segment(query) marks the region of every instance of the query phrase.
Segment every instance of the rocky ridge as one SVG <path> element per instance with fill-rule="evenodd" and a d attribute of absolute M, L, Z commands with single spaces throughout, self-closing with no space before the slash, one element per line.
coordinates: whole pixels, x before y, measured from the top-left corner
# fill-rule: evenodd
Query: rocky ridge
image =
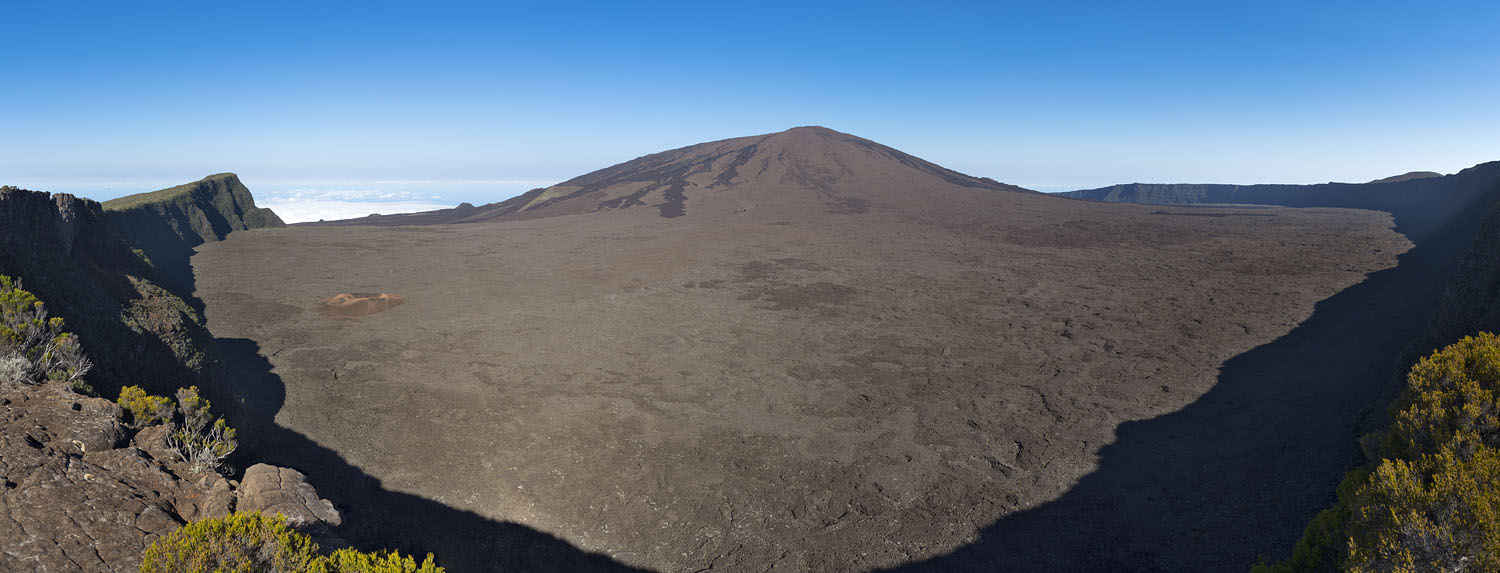
<path fill-rule="evenodd" d="M 32 385 L 0 380 L 0 570 L 77 571 L 135 571 L 150 541 L 192 520 L 226 515 L 234 510 L 282 513 L 294 524 L 334 547 L 341 543 L 330 532 L 341 520 L 339 512 L 294 470 L 259 464 L 250 467 L 239 481 L 215 474 L 193 474 L 167 442 L 169 429 L 161 425 L 137 429 L 124 424 L 120 407 L 110 400 L 76 394 L 63 383 Z M 88 379 L 101 396 L 114 396 L 123 385 L 139 385 L 156 394 L 171 394 L 178 386 L 201 385 L 224 404 L 234 404 L 233 391 L 218 384 L 212 340 L 193 304 L 158 284 L 173 277 L 192 276 L 184 254 L 178 269 L 173 254 L 235 230 L 281 224 L 273 212 L 255 208 L 247 190 L 230 174 L 159 193 L 108 214 L 97 201 L 0 186 L 0 274 L 17 277 L 81 338 L 83 348 L 96 364 Z M 125 238 L 135 237 L 155 247 L 159 260 Z"/>
<path fill-rule="evenodd" d="M 200 316 L 186 301 L 162 288 L 156 280 L 159 269 L 134 250 L 109 223 L 99 203 L 65 194 L 53 194 L 6 187 L 0 189 L 0 273 L 21 279 L 23 287 L 39 296 L 53 316 L 64 317 L 69 331 L 81 336 L 84 352 L 96 363 L 88 381 L 105 396 L 126 385 L 139 385 L 154 393 L 166 394 L 186 385 L 211 386 L 205 378 L 209 363 L 206 353 L 211 337 L 203 328 Z"/>
<path fill-rule="evenodd" d="M 104 202 L 102 206 L 110 225 L 133 246 L 142 250 L 158 269 L 157 278 L 162 285 L 180 296 L 191 296 L 192 277 L 188 260 L 194 247 L 204 243 L 222 240 L 232 231 L 285 226 L 284 222 L 271 210 L 257 207 L 251 194 L 234 173 L 223 173 L 206 177 L 199 181 L 157 191 L 127 196 Z"/>

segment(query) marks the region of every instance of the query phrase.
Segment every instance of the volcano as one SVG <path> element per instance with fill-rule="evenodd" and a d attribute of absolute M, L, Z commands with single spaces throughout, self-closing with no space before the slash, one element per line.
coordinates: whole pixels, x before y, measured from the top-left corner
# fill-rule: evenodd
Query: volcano
<path fill-rule="evenodd" d="M 871 209 L 898 209 L 948 199 L 947 194 L 980 191 L 1033 192 L 989 179 L 969 176 L 865 139 L 821 127 L 800 127 L 777 133 L 715 141 L 648 155 L 497 203 L 402 215 L 374 215 L 354 220 L 311 223 L 306 225 L 390 225 L 466 223 L 610 211 L 649 211 L 664 218 L 684 217 L 721 218 L 768 208 L 780 213 L 798 210 L 856 214 Z"/>
<path fill-rule="evenodd" d="M 491 205 L 239 233 L 200 248 L 192 261 L 208 327 L 251 367 L 238 370 L 260 416 L 243 434 L 278 436 L 254 451 L 268 462 L 299 469 L 346 513 L 340 535 L 357 543 L 434 552 L 455 570 L 580 570 L 615 566 L 665 570 L 868 570 L 876 568 L 1198 570 L 1238 567 L 1289 552 L 1307 519 L 1326 504 L 1346 467 L 1356 411 L 1376 401 L 1387 366 L 1422 303 L 1412 297 L 1377 297 L 1408 243 L 1383 212 L 1332 208 L 1115 204 L 1054 197 L 953 171 L 866 139 L 805 126 L 774 134 L 722 140 L 649 155 Z M 391 311 L 348 317 L 324 316 L 322 302 L 337 293 L 402 293 L 405 303 Z M 1416 278 L 1441 286 L 1441 273 Z"/>

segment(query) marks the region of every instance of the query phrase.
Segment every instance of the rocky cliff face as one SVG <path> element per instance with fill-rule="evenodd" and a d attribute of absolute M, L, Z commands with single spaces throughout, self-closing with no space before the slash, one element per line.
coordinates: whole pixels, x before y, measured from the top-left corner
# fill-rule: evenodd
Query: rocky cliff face
<path fill-rule="evenodd" d="M 281 512 L 316 535 L 339 523 L 339 513 L 293 470 L 256 464 L 244 473 L 243 483 L 215 474 L 193 474 L 167 442 L 164 426 L 136 429 L 123 425 L 120 408 L 109 400 L 74 394 L 63 382 L 36 386 L 0 379 L 0 571 L 135 571 L 145 547 L 157 537 L 195 519 L 220 516 L 236 510 Z M 223 405 L 235 405 L 234 392 L 216 385 L 213 340 L 190 302 L 158 285 L 162 277 L 192 277 L 185 257 L 173 258 L 206 240 L 218 240 L 232 230 L 281 224 L 272 212 L 256 209 L 248 193 L 232 175 L 215 177 L 109 212 L 98 203 L 72 196 L 0 187 L 0 273 L 17 278 L 81 339 L 83 350 L 96 363 L 86 380 L 103 396 L 115 396 L 123 385 L 140 385 L 152 393 L 170 395 L 180 386 L 199 385 Z M 136 237 L 166 256 L 156 260 L 126 237 Z"/>
<path fill-rule="evenodd" d="M 206 242 L 220 241 L 232 231 L 285 226 L 284 222 L 271 210 L 257 207 L 249 191 L 233 173 L 224 173 L 210 176 L 196 182 L 152 192 L 133 195 L 105 202 L 103 206 L 107 218 L 114 230 L 147 255 L 157 266 L 159 283 L 181 296 L 191 296 L 192 278 L 189 263 L 193 248 Z"/>
<path fill-rule="evenodd" d="M 203 327 L 199 315 L 184 300 L 160 287 L 153 279 L 156 269 L 111 228 L 99 203 L 65 194 L 50 194 L 7 187 L 0 189 L 0 273 L 21 279 L 23 286 L 45 300 L 50 314 L 64 318 L 68 329 L 81 337 L 85 352 L 97 363 L 89 381 L 105 396 L 125 385 L 136 384 L 158 393 L 169 393 L 179 386 L 207 385 L 203 377 L 207 364 L 205 350 L 211 337 Z"/>
<path fill-rule="evenodd" d="M 1454 342 L 1465 336 L 1484 331 L 1500 334 L 1500 202 L 1489 209 L 1457 271 L 1448 284 L 1424 339 L 1417 342 L 1415 350 L 1423 353 Z"/>
<path fill-rule="evenodd" d="M 167 443 L 165 426 L 152 426 L 137 431 L 122 424 L 120 408 L 109 400 L 81 396 L 56 383 L 39 386 L 0 382 L 0 514 L 0 571 L 137 571 L 144 549 L 158 536 L 170 533 L 190 520 L 224 516 L 233 511 L 263 511 L 286 514 L 292 523 L 316 534 L 338 524 L 341 518 L 330 502 L 319 498 L 298 471 L 260 464 L 246 470 L 243 480 L 232 480 L 212 473 L 192 474 Z"/>

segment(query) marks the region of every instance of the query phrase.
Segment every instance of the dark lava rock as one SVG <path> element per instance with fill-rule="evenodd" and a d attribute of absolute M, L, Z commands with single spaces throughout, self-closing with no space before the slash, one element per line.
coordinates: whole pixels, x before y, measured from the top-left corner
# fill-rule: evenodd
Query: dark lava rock
<path fill-rule="evenodd" d="M 6 383 L 0 387 L 0 514 L 0 571 L 136 571 L 144 550 L 156 537 L 170 533 L 189 520 L 223 516 L 235 509 L 259 509 L 287 514 L 300 527 L 314 529 L 341 522 L 339 514 L 328 501 L 320 499 L 297 471 L 258 464 L 246 479 L 256 489 L 235 493 L 234 482 L 217 475 L 192 476 L 166 444 L 167 427 L 148 427 L 127 441 L 129 430 L 120 421 L 120 408 L 107 400 L 76 395 L 59 384 L 34 386 Z"/>

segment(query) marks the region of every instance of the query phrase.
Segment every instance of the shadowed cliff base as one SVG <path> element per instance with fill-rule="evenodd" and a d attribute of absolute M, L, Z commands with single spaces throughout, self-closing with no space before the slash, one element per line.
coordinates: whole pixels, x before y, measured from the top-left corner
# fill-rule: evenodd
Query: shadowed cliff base
<path fill-rule="evenodd" d="M 422 497 L 385 489 L 379 480 L 345 461 L 343 457 L 294 431 L 283 428 L 273 421 L 285 398 L 285 388 L 254 341 L 243 339 L 216 339 L 222 373 L 239 394 L 235 425 L 241 428 L 242 448 L 238 455 L 245 459 L 293 468 L 305 473 L 320 495 L 334 502 L 343 515 L 343 524 L 334 530 L 336 535 L 365 550 L 394 549 L 420 556 L 431 551 L 440 565 L 455 573 L 478 571 L 637 571 L 602 555 L 585 552 L 552 535 L 519 524 L 496 521 Z"/>
<path fill-rule="evenodd" d="M 1275 560 L 1288 555 L 1311 517 L 1335 501 L 1335 489 L 1345 471 L 1364 460 L 1356 445 L 1361 417 L 1377 412 L 1391 397 L 1392 372 L 1402 370 L 1413 357 L 1408 347 L 1423 331 L 1486 209 L 1463 209 L 1441 225 L 1422 212 L 1415 232 L 1397 211 L 1397 229 L 1411 238 L 1416 246 L 1399 257 L 1399 266 L 1370 274 L 1366 280 L 1318 304 L 1313 315 L 1285 336 L 1224 362 L 1216 386 L 1187 408 L 1148 420 L 1120 424 L 1116 442 L 1100 450 L 1099 467 L 1058 499 L 1008 516 L 983 529 L 978 540 L 949 554 L 893 568 L 888 571 L 1021 570 L 1242 571 L 1261 559 Z M 1495 191 L 1478 196 L 1474 204 L 1492 204 Z"/>

